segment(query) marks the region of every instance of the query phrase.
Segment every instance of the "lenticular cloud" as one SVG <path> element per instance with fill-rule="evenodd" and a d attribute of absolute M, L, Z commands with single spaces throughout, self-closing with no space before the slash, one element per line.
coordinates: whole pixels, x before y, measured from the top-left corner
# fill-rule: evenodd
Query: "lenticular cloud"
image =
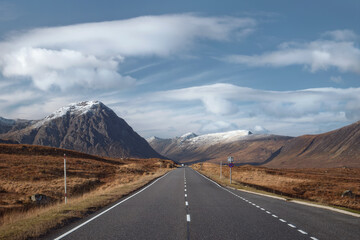
<path fill-rule="evenodd" d="M 193 47 L 197 39 L 204 39 L 218 41 L 228 40 L 232 34 L 240 34 L 244 31 L 248 31 L 256 24 L 254 20 L 249 18 L 231 18 L 227 17 L 219 18 L 204 17 L 188 14 L 179 15 L 146 16 L 125 20 L 79 24 L 67 26 L 34 29 L 23 33 L 14 34 L 5 41 L 0 43 L 0 70 L 4 76 L 10 78 L 29 77 L 37 88 L 44 90 L 57 86 L 63 89 L 77 85 L 88 88 L 109 88 L 121 86 L 125 87 L 131 85 L 135 80 L 128 76 L 122 76 L 118 71 L 118 65 L 128 57 L 160 56 L 165 57 L 187 51 Z M 99 80 L 103 84 L 98 84 Z"/>

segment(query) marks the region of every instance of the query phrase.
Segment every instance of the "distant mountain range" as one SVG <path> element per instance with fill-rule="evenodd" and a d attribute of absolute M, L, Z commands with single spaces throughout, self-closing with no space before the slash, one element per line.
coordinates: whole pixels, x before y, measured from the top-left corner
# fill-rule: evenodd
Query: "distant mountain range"
<path fill-rule="evenodd" d="M 183 163 L 190 163 L 206 161 L 219 163 L 221 161 L 225 164 L 228 156 L 234 156 L 235 164 L 240 165 L 249 164 L 277 168 L 297 168 L 360 167 L 360 121 L 348 126 L 327 133 L 315 135 L 306 135 L 294 138 L 290 137 L 273 135 L 253 134 L 249 131 L 245 130 L 234 131 L 222 133 L 203 135 L 199 136 L 193 133 L 189 133 L 182 136 L 171 139 L 163 139 L 155 137 L 149 138 L 148 141 L 153 148 L 161 154 L 173 160 Z"/>
<path fill-rule="evenodd" d="M 229 132 L 201 135 L 199 136 L 194 133 L 188 133 L 180 137 L 169 139 L 163 139 L 155 137 L 147 139 L 152 147 L 161 154 L 173 160 L 183 163 L 192 163 L 205 161 L 218 162 L 222 161 L 224 163 L 226 162 L 228 156 L 233 156 L 235 159 L 235 163 L 259 164 L 267 160 L 275 152 L 284 145 L 287 140 L 291 139 L 291 137 L 262 134 L 253 134 L 247 130 L 238 130 Z"/>
<path fill-rule="evenodd" d="M 84 102 L 76 103 L 61 108 L 52 114 L 39 121 L 0 119 L 0 139 L 4 142 L 14 142 L 55 147 L 79 151 L 86 153 L 103 156 L 116 157 L 162 158 L 147 142 L 144 138 L 140 137 L 123 119 L 118 117 L 112 110 L 99 101 L 88 101 Z"/>

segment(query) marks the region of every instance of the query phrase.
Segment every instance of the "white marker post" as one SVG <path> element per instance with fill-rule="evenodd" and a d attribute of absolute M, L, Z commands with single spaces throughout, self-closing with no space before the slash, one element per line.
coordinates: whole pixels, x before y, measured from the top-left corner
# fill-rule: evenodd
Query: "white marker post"
<path fill-rule="evenodd" d="M 67 196 L 66 181 L 66 154 L 64 154 L 64 182 L 65 196 L 65 204 L 67 204 Z"/>
<path fill-rule="evenodd" d="M 234 160 L 233 157 L 228 157 L 228 159 L 230 170 L 230 184 L 232 184 L 232 169 Z"/>

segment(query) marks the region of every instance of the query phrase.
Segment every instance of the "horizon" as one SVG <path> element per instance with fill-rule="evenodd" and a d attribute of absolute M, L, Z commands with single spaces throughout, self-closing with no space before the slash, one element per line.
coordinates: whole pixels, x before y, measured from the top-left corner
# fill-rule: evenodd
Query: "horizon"
<path fill-rule="evenodd" d="M 41 0 L 34 3 L 22 0 L 0 2 L 0 116 L 9 119 L 42 119 L 58 109 L 72 103 L 96 98 L 110 108 L 144 138 L 152 136 L 171 138 L 191 131 L 200 135 L 237 130 L 246 130 L 288 136 L 324 133 L 360 121 L 360 29 L 359 0 L 308 2 L 309 8 L 303 9 L 304 2 L 272 1 L 209 3 L 205 1 L 173 3 L 164 3 L 159 0 L 149 2 L 137 0 L 120 3 L 112 0 L 103 3 L 83 0 L 73 3 Z"/>

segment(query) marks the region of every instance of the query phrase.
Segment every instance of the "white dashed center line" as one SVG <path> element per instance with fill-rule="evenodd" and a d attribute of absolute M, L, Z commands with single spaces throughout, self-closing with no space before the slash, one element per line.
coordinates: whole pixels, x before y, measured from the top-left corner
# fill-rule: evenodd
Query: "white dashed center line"
<path fill-rule="evenodd" d="M 266 212 L 267 214 L 272 215 L 272 217 L 280 219 L 278 220 L 282 222 L 284 223 L 287 223 L 287 221 L 278 217 L 277 215 L 273 214 L 269 211 L 265 211 L 267 210 L 263 208 L 248 200 L 247 199 L 240 196 L 223 187 L 217 183 L 201 174 L 197 172 L 200 175 L 206 179 L 212 182 L 224 190 L 227 191 L 233 195 L 252 205 L 261 210 Z M 307 235 L 308 233 L 300 229 L 296 229 L 298 228 L 294 225 L 289 223 L 288 226 L 295 229 L 302 234 Z M 320 240 L 314 237 L 310 237 L 310 239 L 315 240 Z"/>
<path fill-rule="evenodd" d="M 304 231 L 299 229 L 298 231 L 303 234 L 305 235 L 309 234 L 308 233 Z"/>
<path fill-rule="evenodd" d="M 185 205 L 188 206 L 188 201 L 185 201 Z"/>
<path fill-rule="evenodd" d="M 187 222 L 190 222 L 190 214 L 187 214 Z"/>

